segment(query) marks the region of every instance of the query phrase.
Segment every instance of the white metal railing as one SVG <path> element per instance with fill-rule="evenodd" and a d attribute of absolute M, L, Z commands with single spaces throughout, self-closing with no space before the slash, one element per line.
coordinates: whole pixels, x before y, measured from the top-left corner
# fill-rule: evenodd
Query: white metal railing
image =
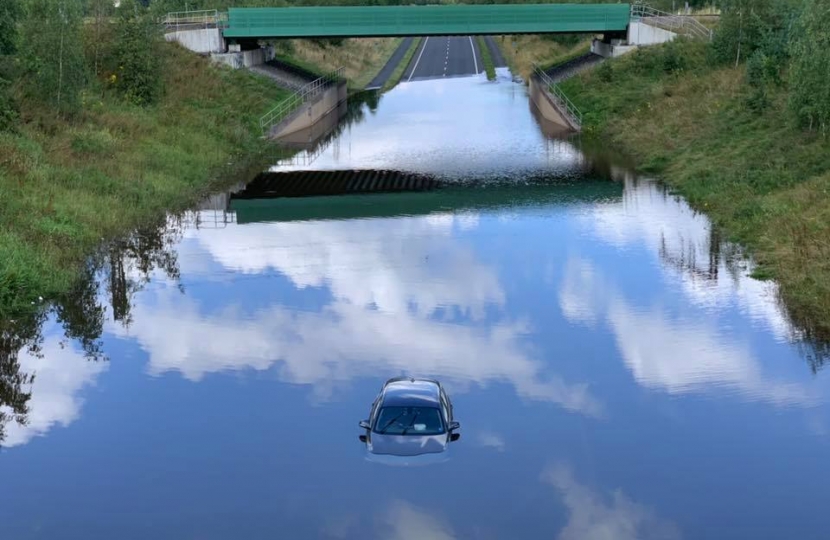
<path fill-rule="evenodd" d="M 711 40 L 713 34 L 712 30 L 705 26 L 692 16 L 686 15 L 679 15 L 661 11 L 644 4 L 632 4 L 631 9 L 631 18 L 640 20 L 674 32 L 678 34 L 685 35 L 690 37 Z"/>
<path fill-rule="evenodd" d="M 539 78 L 542 83 L 549 93 L 554 99 L 562 112 L 577 130 L 581 130 L 583 121 L 583 117 L 582 113 L 572 102 L 556 82 L 542 69 L 537 65 L 533 65 L 534 72 Z"/>
<path fill-rule="evenodd" d="M 283 120 L 288 116 L 299 106 L 326 89 L 333 82 L 343 79 L 344 68 L 342 67 L 303 86 L 260 118 L 260 125 L 263 135 L 267 135 L 271 128 Z"/>
<path fill-rule="evenodd" d="M 197 29 L 220 28 L 225 27 L 227 20 L 227 14 L 214 9 L 214 10 L 183 11 L 181 12 L 170 12 L 162 19 L 161 23 L 168 31 L 191 30 Z"/>

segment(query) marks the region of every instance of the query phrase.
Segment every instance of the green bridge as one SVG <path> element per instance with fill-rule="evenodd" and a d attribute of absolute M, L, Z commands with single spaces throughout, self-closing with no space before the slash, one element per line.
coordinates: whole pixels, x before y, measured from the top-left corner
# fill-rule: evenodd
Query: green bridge
<path fill-rule="evenodd" d="M 543 33 L 621 33 L 626 31 L 630 18 L 630 4 L 520 4 L 502 5 L 483 5 L 376 6 L 330 7 L 238 8 L 230 8 L 224 36 L 231 39 L 357 37 L 455 35 L 483 35 Z"/>

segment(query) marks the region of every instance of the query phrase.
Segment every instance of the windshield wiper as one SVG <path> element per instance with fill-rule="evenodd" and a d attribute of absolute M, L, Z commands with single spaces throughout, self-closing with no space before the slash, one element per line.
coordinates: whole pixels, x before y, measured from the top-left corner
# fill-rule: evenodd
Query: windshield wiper
<path fill-rule="evenodd" d="M 406 411 L 404 411 L 399 414 L 386 423 L 383 428 L 378 433 L 385 434 L 387 429 L 394 423 L 399 419 L 406 414 Z"/>
<path fill-rule="evenodd" d="M 412 419 L 408 426 L 403 429 L 401 434 L 404 435 L 407 433 L 408 429 L 412 428 L 414 425 L 415 421 L 419 415 L 421 411 L 416 411 L 414 414 Z"/>

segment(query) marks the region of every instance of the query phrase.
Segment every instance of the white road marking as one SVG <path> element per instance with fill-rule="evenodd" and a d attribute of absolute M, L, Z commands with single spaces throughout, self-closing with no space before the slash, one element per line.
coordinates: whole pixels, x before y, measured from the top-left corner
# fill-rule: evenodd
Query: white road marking
<path fill-rule="evenodd" d="M 408 82 L 412 80 L 412 76 L 413 76 L 417 68 L 419 62 L 427 45 L 429 38 L 430 37 L 427 37 L 424 42 L 423 46 L 410 75 L 407 81 Z"/>
<path fill-rule="evenodd" d="M 475 53 L 475 49 L 473 43 L 472 37 L 471 36 L 469 37 L 471 48 L 473 55 L 475 69 L 475 73 L 478 74 L 478 69 L 476 57 Z"/>

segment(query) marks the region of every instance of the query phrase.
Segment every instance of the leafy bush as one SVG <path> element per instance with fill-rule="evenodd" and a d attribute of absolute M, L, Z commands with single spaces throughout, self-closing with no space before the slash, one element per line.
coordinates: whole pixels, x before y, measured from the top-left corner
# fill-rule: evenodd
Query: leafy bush
<path fill-rule="evenodd" d="M 114 55 L 117 67 L 113 81 L 118 89 L 127 100 L 138 105 L 148 105 L 154 103 L 162 93 L 160 56 L 158 48 L 159 37 L 155 26 L 145 10 L 132 0 L 122 1 L 119 8 Z"/>

